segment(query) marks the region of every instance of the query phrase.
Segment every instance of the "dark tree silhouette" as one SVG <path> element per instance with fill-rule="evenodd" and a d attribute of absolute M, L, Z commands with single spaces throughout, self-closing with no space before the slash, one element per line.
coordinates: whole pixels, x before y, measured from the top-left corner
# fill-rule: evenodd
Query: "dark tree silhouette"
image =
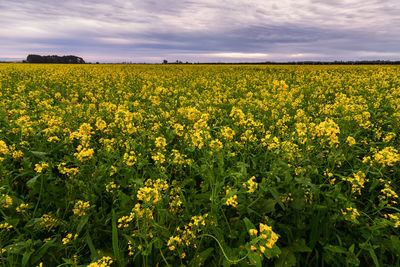
<path fill-rule="evenodd" d="M 65 56 L 50 55 L 44 56 L 32 54 L 31 54 L 27 56 L 27 60 L 25 60 L 29 63 L 50 63 L 69 64 L 85 64 L 85 61 L 80 57 L 75 56 L 71 55 Z"/>

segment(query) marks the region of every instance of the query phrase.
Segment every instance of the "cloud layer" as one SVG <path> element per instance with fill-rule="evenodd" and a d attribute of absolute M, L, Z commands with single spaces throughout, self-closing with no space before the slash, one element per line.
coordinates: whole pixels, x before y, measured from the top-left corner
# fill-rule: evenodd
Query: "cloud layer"
<path fill-rule="evenodd" d="M 0 38 L 0 58 L 25 58 L 28 53 L 49 54 L 72 54 L 80 56 L 89 61 L 118 62 L 122 61 L 143 62 L 160 62 L 164 59 L 171 61 L 179 60 L 195 62 L 214 61 L 277 61 L 310 60 L 400 59 L 400 6 L 396 4 L 398 0 L 299 0 L 295 1 L 287 0 L 274 1 L 246 0 L 215 1 L 211 0 L 192 1 L 156 0 L 119 0 L 97 1 L 66 0 L 62 1 L 44 0 L 5 0 L 0 3 Z"/>

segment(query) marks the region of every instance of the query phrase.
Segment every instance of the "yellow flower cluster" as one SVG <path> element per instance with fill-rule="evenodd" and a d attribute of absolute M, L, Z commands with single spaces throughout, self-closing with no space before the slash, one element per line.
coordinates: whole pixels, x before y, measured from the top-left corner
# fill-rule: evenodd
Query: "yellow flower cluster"
<path fill-rule="evenodd" d="M 169 186 L 168 187 L 168 183 L 164 180 L 159 179 L 155 180 L 149 179 L 145 182 L 145 186 L 140 188 L 139 189 L 137 193 L 137 198 L 138 200 L 144 202 L 142 203 L 155 204 L 162 200 L 162 196 L 163 196 L 162 192 L 167 190 Z"/>
<path fill-rule="evenodd" d="M 66 235 L 67 236 L 62 239 L 62 243 L 65 245 L 71 242 L 72 239 L 75 240 L 78 238 L 78 234 L 75 234 L 74 236 L 70 233 Z"/>
<path fill-rule="evenodd" d="M 101 118 L 97 118 L 96 125 L 97 129 L 101 131 L 102 131 L 107 127 L 107 123 L 103 120 Z"/>
<path fill-rule="evenodd" d="M 86 266 L 89 267 L 107 267 L 111 266 L 111 265 L 113 262 L 112 258 L 108 256 L 103 256 L 103 257 L 95 262 L 91 263 L 88 265 Z"/>
<path fill-rule="evenodd" d="M 243 187 L 248 189 L 247 192 L 249 193 L 253 193 L 257 190 L 258 186 L 258 184 L 255 180 L 255 176 L 253 176 L 245 183 L 243 183 Z"/>
<path fill-rule="evenodd" d="M 349 146 L 354 146 L 352 145 L 356 144 L 356 141 L 354 137 L 348 136 L 346 140 Z"/>
<path fill-rule="evenodd" d="M 382 165 L 382 167 L 391 166 L 393 166 L 396 162 L 400 161 L 400 155 L 397 149 L 396 149 L 392 147 L 386 147 L 380 151 L 376 152 L 373 157 L 375 161 L 376 162 Z"/>
<path fill-rule="evenodd" d="M 158 148 L 160 149 L 165 150 L 166 144 L 167 146 L 166 139 L 163 137 L 157 137 L 155 141 L 155 145 L 157 149 Z"/>
<path fill-rule="evenodd" d="M 59 164 L 58 163 L 57 167 L 60 173 L 62 174 L 66 174 L 70 178 L 78 174 L 79 173 L 79 169 L 77 167 L 71 168 L 66 167 L 67 163 L 64 162 Z"/>
<path fill-rule="evenodd" d="M 181 188 L 177 187 L 171 187 L 170 194 L 170 203 L 169 201 L 170 212 L 174 213 L 178 212 L 183 203 L 180 196 Z"/>
<path fill-rule="evenodd" d="M 22 203 L 16 208 L 17 213 L 18 212 L 21 213 L 25 213 L 27 210 L 29 206 L 28 204 Z"/>
<path fill-rule="evenodd" d="M 110 193 L 114 193 L 121 187 L 118 185 L 116 185 L 113 181 L 105 185 L 106 189 L 106 192 Z"/>
<path fill-rule="evenodd" d="M 249 229 L 249 233 L 252 239 L 251 246 L 251 250 L 255 251 L 259 251 L 263 254 L 265 252 L 266 248 L 271 249 L 272 249 L 278 239 L 278 235 L 273 231 L 271 227 L 266 224 L 260 223 L 259 227 L 259 231 L 256 229 Z"/>
<path fill-rule="evenodd" d="M 144 204 L 142 205 L 139 203 L 137 203 L 132 210 L 132 212 L 140 218 L 152 219 L 154 218 L 153 214 L 154 206 L 149 206 Z"/>
<path fill-rule="evenodd" d="M 397 200 L 399 197 L 397 193 L 393 190 L 390 187 L 390 182 L 386 183 L 385 184 L 385 189 L 384 187 L 381 191 L 382 195 L 379 197 L 381 200 L 385 200 L 388 201 L 388 206 L 394 205 L 398 203 Z"/>
<path fill-rule="evenodd" d="M 365 182 L 368 182 L 368 179 L 364 178 L 367 176 L 362 171 L 358 171 L 358 172 L 353 174 L 353 177 L 347 177 L 342 179 L 345 181 L 347 181 L 351 183 L 352 187 L 352 193 L 356 193 L 359 195 L 361 195 L 361 191 L 364 186 Z"/>
<path fill-rule="evenodd" d="M 130 226 L 130 224 L 134 218 L 134 214 L 135 215 L 132 211 L 129 216 L 124 216 L 118 219 L 118 226 L 116 227 L 121 228 L 126 228 Z"/>
<path fill-rule="evenodd" d="M 131 167 L 132 166 L 137 163 L 137 157 L 134 151 L 128 151 L 130 152 L 126 152 L 123 157 L 123 160 L 126 165 Z"/>
<path fill-rule="evenodd" d="M 382 140 L 383 142 L 388 143 L 393 139 L 396 137 L 396 133 L 392 132 L 388 132 L 384 138 Z"/>
<path fill-rule="evenodd" d="M 80 144 L 77 148 L 77 151 L 79 152 L 74 153 L 74 156 L 76 156 L 78 160 L 82 162 L 92 159 L 94 154 L 94 149 L 86 147 L 84 147 L 81 145 Z"/>
<path fill-rule="evenodd" d="M 9 231 L 14 227 L 7 222 L 3 222 L 1 223 L 0 224 L 0 229 L 2 230 L 6 229 L 5 230 Z"/>
<path fill-rule="evenodd" d="M 233 140 L 233 139 L 235 135 L 235 131 L 229 127 L 227 126 L 223 126 L 220 130 L 220 134 L 221 138 L 223 138 L 225 140 L 229 141 Z"/>
<path fill-rule="evenodd" d="M 394 228 L 398 228 L 400 225 L 400 213 L 395 213 L 397 214 L 384 214 L 384 217 L 387 219 L 392 221 L 393 222 L 393 226 Z"/>
<path fill-rule="evenodd" d="M 76 202 L 73 209 L 72 210 L 74 214 L 75 215 L 79 216 L 83 216 L 87 215 L 88 210 L 89 212 L 90 207 L 90 203 L 88 202 L 84 202 L 80 200 Z"/>
<path fill-rule="evenodd" d="M 344 218 L 348 218 L 353 221 L 357 219 L 358 215 L 359 217 L 360 215 L 357 209 L 352 207 L 348 207 L 348 208 L 345 209 L 347 210 L 342 210 L 341 208 L 341 213 L 346 217 Z"/>
<path fill-rule="evenodd" d="M 230 197 L 226 200 L 225 205 L 235 207 L 237 207 L 238 203 L 237 200 L 238 196 L 236 194 Z"/>
<path fill-rule="evenodd" d="M 338 125 L 331 119 L 326 119 L 326 120 L 318 124 L 315 128 L 314 135 L 318 137 L 326 137 L 328 142 L 329 142 L 330 146 L 333 146 L 339 143 L 338 136 L 339 132 L 340 134 L 340 129 Z M 326 141 L 323 139 L 321 140 L 322 144 Z"/>
<path fill-rule="evenodd" d="M 211 154 L 214 151 L 218 151 L 222 149 L 223 147 L 223 146 L 222 142 L 217 139 L 213 140 L 212 140 L 210 144 L 210 148 L 212 149 Z"/>
<path fill-rule="evenodd" d="M 178 235 L 170 237 L 167 243 L 167 245 L 171 251 L 175 250 L 177 246 L 190 246 L 192 243 L 195 248 L 197 246 L 195 242 L 194 241 L 199 233 L 202 232 L 202 227 L 206 227 L 206 220 L 208 216 L 208 214 L 204 214 L 206 215 L 198 216 L 193 216 L 190 221 L 187 225 L 184 225 L 184 228 L 177 227 L 176 231 L 177 231 Z"/>
<path fill-rule="evenodd" d="M 43 162 L 39 163 L 41 164 L 35 164 L 35 171 L 38 173 L 42 173 L 44 169 L 45 170 L 49 165 L 50 164 Z"/>
<path fill-rule="evenodd" d="M 0 198 L 0 207 L 4 208 L 8 208 L 13 204 L 13 200 L 10 196 L 6 194 L 2 194 Z"/>
<path fill-rule="evenodd" d="M 4 155 L 8 154 L 9 150 L 6 143 L 4 141 L 0 140 L 0 155 Z M 4 160 L 4 158 L 2 157 L 0 157 L 0 162 Z"/>
<path fill-rule="evenodd" d="M 44 214 L 41 216 L 41 220 L 40 225 L 47 229 L 48 231 L 53 230 L 54 232 L 54 227 L 58 226 L 59 223 L 58 220 L 51 215 L 49 214 Z"/>

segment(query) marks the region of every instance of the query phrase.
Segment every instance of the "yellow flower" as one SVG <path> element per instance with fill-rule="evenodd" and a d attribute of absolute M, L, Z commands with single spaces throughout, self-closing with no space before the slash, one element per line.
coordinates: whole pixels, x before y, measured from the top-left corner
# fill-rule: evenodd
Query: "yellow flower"
<path fill-rule="evenodd" d="M 104 130 L 107 126 L 107 123 L 103 120 L 101 118 L 97 118 L 96 125 L 96 126 L 100 131 Z"/>
<path fill-rule="evenodd" d="M 90 209 L 90 203 L 88 202 L 84 202 L 80 200 L 74 205 L 73 213 L 78 216 L 85 216 L 87 211 Z"/>
<path fill-rule="evenodd" d="M 108 256 L 103 256 L 102 258 L 95 262 L 89 264 L 87 267 L 106 267 L 110 266 L 113 262 L 112 258 Z"/>
<path fill-rule="evenodd" d="M 356 142 L 356 141 L 353 137 L 349 136 L 347 138 L 347 142 L 349 146 L 353 146 Z"/>
<path fill-rule="evenodd" d="M 70 242 L 72 238 L 72 234 L 70 232 L 66 237 L 62 239 L 62 243 L 65 245 L 69 243 Z"/>
<path fill-rule="evenodd" d="M 249 229 L 250 236 L 251 235 L 257 235 L 258 233 L 257 229 Z"/>
<path fill-rule="evenodd" d="M 255 180 L 255 176 L 251 177 L 246 183 L 243 183 L 243 187 L 246 188 L 248 188 L 247 192 L 250 193 L 254 193 L 258 187 L 258 183 Z"/>
<path fill-rule="evenodd" d="M 28 208 L 28 204 L 21 203 L 16 209 L 16 211 L 22 213 L 26 212 L 27 208 Z"/>
<path fill-rule="evenodd" d="M 48 163 L 42 162 L 39 164 L 35 164 L 35 171 L 39 173 L 42 173 L 44 169 L 45 169 L 49 166 Z"/>
<path fill-rule="evenodd" d="M 374 161 L 382 165 L 382 167 L 389 166 L 393 166 L 396 162 L 400 161 L 400 155 L 398 152 L 398 150 L 392 147 L 385 147 L 385 148 L 380 151 L 379 151 L 374 154 Z"/>
<path fill-rule="evenodd" d="M 9 150 L 5 142 L 1 140 L 0 141 L 0 154 L 6 154 L 10 151 Z"/>
<path fill-rule="evenodd" d="M 237 195 L 234 195 L 230 197 L 226 200 L 225 205 L 235 207 L 238 205 L 238 202 L 236 201 L 237 197 Z"/>

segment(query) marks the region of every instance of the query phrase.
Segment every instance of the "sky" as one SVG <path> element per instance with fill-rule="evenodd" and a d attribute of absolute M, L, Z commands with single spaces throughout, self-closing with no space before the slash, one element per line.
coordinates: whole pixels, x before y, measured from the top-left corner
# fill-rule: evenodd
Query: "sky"
<path fill-rule="evenodd" d="M 197 1 L 175 0 L 40 0 L 0 0 L 0 60 L 16 60 L 25 59 L 28 54 L 53 55 L 74 55 L 82 57 L 87 62 L 138 62 L 160 63 L 165 59 L 169 61 L 210 62 L 260 62 L 264 61 L 341 60 L 400 60 L 400 7 L 399 0 L 267 0 L 201 0 Z"/>

